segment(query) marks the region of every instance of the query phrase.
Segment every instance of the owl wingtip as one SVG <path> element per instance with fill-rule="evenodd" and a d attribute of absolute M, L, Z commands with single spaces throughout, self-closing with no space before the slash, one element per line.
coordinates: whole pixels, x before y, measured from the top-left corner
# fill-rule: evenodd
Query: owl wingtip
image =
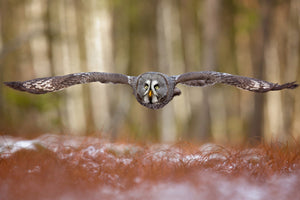
<path fill-rule="evenodd" d="M 293 89 L 297 88 L 299 86 L 298 82 L 297 84 L 295 80 L 294 82 L 292 82 L 284 84 L 285 86 L 286 84 L 286 88 Z"/>
<path fill-rule="evenodd" d="M 274 90 L 289 89 L 294 89 L 298 87 L 299 86 L 298 82 L 297 84 L 295 80 L 294 82 L 290 82 L 280 85 L 277 84 L 275 88 L 274 89 Z"/>
<path fill-rule="evenodd" d="M 14 87 L 19 84 L 16 84 L 19 82 L 3 82 L 6 86 L 10 87 Z"/>
<path fill-rule="evenodd" d="M 298 82 L 297 84 L 295 80 L 293 83 L 292 81 L 293 86 L 292 84 L 292 89 L 297 88 L 299 86 Z"/>
<path fill-rule="evenodd" d="M 22 86 L 21 82 L 3 82 L 5 85 L 11 88 L 22 91 L 24 90 Z"/>
<path fill-rule="evenodd" d="M 4 82 L 2 83 L 6 85 L 6 86 L 10 86 L 12 82 Z"/>

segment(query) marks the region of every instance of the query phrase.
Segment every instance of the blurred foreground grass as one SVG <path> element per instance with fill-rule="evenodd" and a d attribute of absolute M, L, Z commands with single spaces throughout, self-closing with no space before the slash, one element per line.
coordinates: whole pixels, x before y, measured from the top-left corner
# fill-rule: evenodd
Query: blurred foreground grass
<path fill-rule="evenodd" d="M 30 140 L 8 136 L 1 136 L 0 141 L 0 199 L 129 199 L 219 199 L 290 199 L 289 197 L 296 199 L 300 197 L 299 185 L 300 181 L 300 151 L 299 144 L 290 145 L 281 143 L 261 144 L 253 146 L 246 145 L 242 147 L 223 146 L 210 143 L 199 145 L 183 142 L 175 144 L 145 144 L 123 143 L 112 143 L 98 138 L 86 137 L 44 135 L 37 138 Z"/>

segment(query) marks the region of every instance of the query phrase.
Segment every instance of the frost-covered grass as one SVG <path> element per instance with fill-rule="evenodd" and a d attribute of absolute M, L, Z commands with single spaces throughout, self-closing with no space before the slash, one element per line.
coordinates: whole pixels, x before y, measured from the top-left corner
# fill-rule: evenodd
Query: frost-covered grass
<path fill-rule="evenodd" d="M 0 140 L 0 199 L 119 199 L 250 199 L 300 199 L 300 145 L 290 146 L 276 143 L 259 145 L 254 147 L 226 147 L 213 144 L 195 145 L 188 143 L 180 143 L 172 145 L 162 144 L 143 145 L 120 143 L 110 143 L 97 138 L 44 135 L 44 136 L 31 140 L 2 136 Z"/>

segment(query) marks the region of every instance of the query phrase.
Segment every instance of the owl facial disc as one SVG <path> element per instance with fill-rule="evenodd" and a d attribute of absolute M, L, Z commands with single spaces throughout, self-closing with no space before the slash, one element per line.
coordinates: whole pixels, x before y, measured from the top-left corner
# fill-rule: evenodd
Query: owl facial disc
<path fill-rule="evenodd" d="M 143 98 L 144 102 L 148 104 L 149 103 L 154 104 L 158 102 L 158 97 L 157 97 L 158 95 L 156 90 L 160 89 L 159 88 L 157 79 L 152 81 L 150 80 L 146 80 L 145 83 L 144 90 L 145 88 L 144 96 Z"/>

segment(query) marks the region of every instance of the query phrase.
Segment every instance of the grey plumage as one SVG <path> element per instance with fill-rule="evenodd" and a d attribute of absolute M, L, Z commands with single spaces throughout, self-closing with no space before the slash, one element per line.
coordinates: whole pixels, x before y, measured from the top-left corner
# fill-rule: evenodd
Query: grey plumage
<path fill-rule="evenodd" d="M 35 79 L 22 82 L 5 82 L 3 83 L 12 88 L 17 90 L 24 91 L 35 94 L 42 94 L 57 91 L 73 85 L 79 84 L 83 84 L 93 82 L 109 83 L 113 83 L 128 84 L 128 76 L 121 74 L 113 73 L 91 72 L 85 73 L 76 73 L 63 76 L 57 76 L 42 78 Z"/>
<path fill-rule="evenodd" d="M 203 86 L 212 85 L 218 83 L 230 85 L 246 90 L 254 92 L 265 92 L 286 89 L 293 89 L 299 86 L 295 82 L 291 82 L 280 85 L 276 83 L 273 83 L 257 79 L 218 72 L 210 71 L 201 71 L 199 72 L 190 72 L 175 76 L 171 76 L 158 72 L 147 72 L 137 76 L 131 76 L 115 73 L 93 72 L 76 73 L 63 76 L 58 76 L 34 79 L 22 82 L 3 82 L 8 86 L 14 89 L 35 94 L 42 94 L 50 92 L 54 92 L 77 84 L 83 84 L 93 82 L 121 84 L 126 84 L 131 86 L 134 94 L 138 102 L 144 106 L 151 109 L 158 109 L 163 107 L 171 101 L 173 97 L 181 94 L 181 91 L 176 86 L 178 83 L 190 86 Z"/>
<path fill-rule="evenodd" d="M 218 83 L 226 84 L 231 85 L 237 87 L 241 89 L 247 90 L 255 92 L 265 92 L 277 90 L 288 89 L 293 89 L 297 87 L 299 85 L 294 82 L 290 82 L 285 84 L 280 85 L 276 83 L 273 83 L 253 78 L 246 77 L 242 76 L 232 75 L 232 74 L 210 71 L 203 71 L 201 72 L 191 72 L 176 76 L 176 84 L 180 83 L 191 86 L 203 86 L 212 85 Z"/>

